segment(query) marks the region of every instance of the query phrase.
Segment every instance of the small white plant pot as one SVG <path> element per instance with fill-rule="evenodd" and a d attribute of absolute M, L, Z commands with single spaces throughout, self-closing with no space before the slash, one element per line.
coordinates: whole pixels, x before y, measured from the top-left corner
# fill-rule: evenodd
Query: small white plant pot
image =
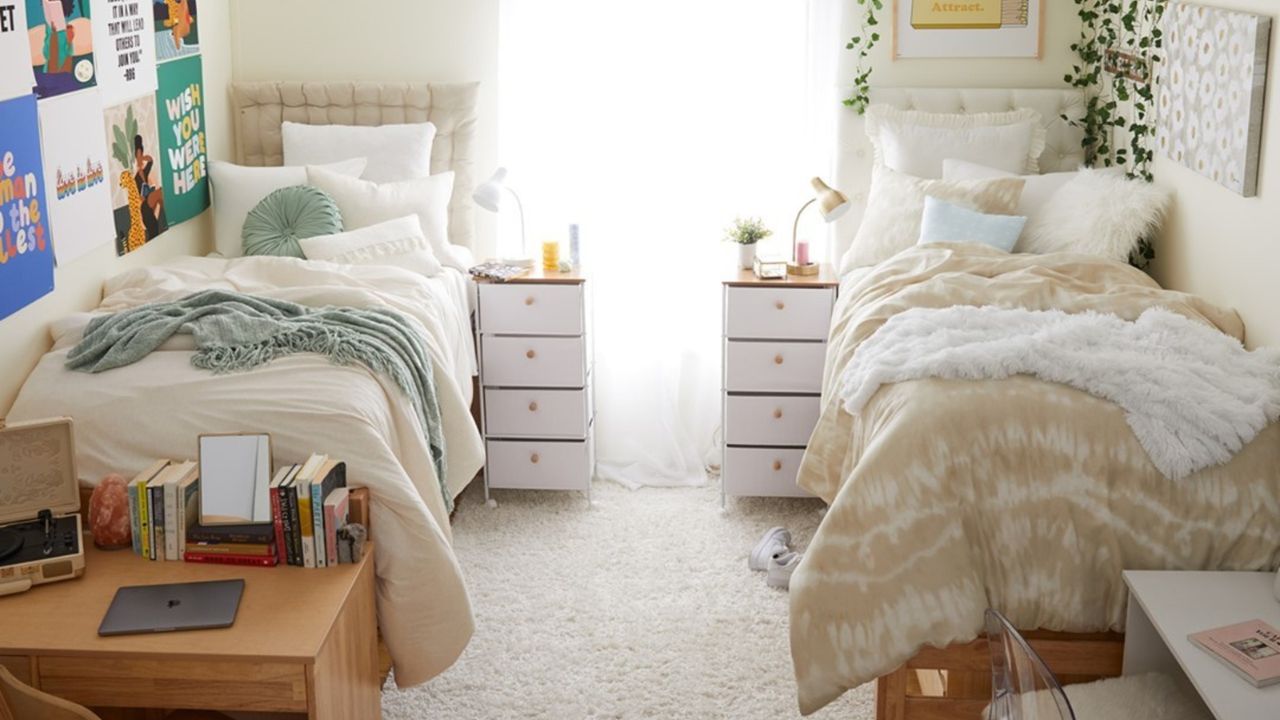
<path fill-rule="evenodd" d="M 751 243 L 749 244 L 738 244 L 739 260 L 739 265 L 741 269 L 746 270 L 752 269 L 756 255 L 757 243 Z"/>

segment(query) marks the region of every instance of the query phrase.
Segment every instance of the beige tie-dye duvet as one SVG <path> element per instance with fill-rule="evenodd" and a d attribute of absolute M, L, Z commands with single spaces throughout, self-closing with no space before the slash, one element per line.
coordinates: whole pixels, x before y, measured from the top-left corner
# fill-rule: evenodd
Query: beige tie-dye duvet
<path fill-rule="evenodd" d="M 888 318 L 911 307 L 945 307 L 957 304 L 1105 312 L 1134 320 L 1146 307 L 1161 306 L 1242 338 L 1244 329 L 1237 315 L 1188 294 L 1162 290 L 1146 274 L 1127 266 L 1081 255 L 1010 255 L 976 246 L 932 245 L 906 251 L 877 266 L 844 292 L 836 310 L 825 372 L 823 411 L 800 470 L 798 483 L 831 505 L 791 583 L 791 642 L 801 710 L 811 714 L 846 691 L 899 667 L 923 645 L 943 646 L 977 637 L 988 605 L 1002 610 L 1018 627 L 1080 632 L 1123 629 L 1126 598 L 1122 569 L 1275 569 L 1280 562 L 1280 424 L 1269 425 L 1228 464 L 1203 470 L 1177 483 L 1155 470 L 1116 405 L 1074 389 L 1024 376 L 1003 380 L 923 380 L 886 385 L 856 417 L 841 409 L 834 385 L 856 348 Z"/>

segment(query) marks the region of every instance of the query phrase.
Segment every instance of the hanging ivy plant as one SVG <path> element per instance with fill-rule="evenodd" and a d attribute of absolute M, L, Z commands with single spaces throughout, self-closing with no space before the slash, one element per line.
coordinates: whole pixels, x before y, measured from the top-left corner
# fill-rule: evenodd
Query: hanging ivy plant
<path fill-rule="evenodd" d="M 870 52 L 880 40 L 878 29 L 879 21 L 877 13 L 883 10 L 883 0 L 855 0 L 862 11 L 862 21 L 859 33 L 851 38 L 846 45 L 846 49 L 856 51 L 855 74 L 851 96 L 843 101 L 845 105 L 852 108 L 860 114 L 864 114 L 869 104 L 870 78 L 873 70 L 869 61 Z"/>
<path fill-rule="evenodd" d="M 1081 38 L 1070 46 L 1077 55 L 1077 61 L 1065 78 L 1068 84 L 1084 91 L 1086 98 L 1085 114 L 1081 120 L 1062 118 L 1085 131 L 1083 143 L 1090 167 L 1121 167 L 1128 177 L 1151 181 L 1152 143 L 1154 139 L 1153 117 L 1155 106 L 1153 69 L 1161 59 L 1163 35 L 1160 25 L 1168 0 L 1075 0 L 1082 26 Z M 1144 238 L 1130 261 L 1144 270 L 1155 256 L 1151 238 Z"/>

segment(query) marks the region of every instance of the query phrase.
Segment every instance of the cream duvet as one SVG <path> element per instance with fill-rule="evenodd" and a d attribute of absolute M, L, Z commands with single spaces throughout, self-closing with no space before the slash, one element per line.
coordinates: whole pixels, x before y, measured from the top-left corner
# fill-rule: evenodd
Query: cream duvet
<path fill-rule="evenodd" d="M 390 381 L 359 366 L 337 367 L 319 355 L 294 354 L 248 372 L 217 376 L 189 365 L 193 347 L 191 336 L 178 336 L 137 363 L 95 375 L 65 369 L 66 353 L 79 339 L 91 314 L 70 317 L 54 325 L 55 344 L 24 384 L 8 418 L 16 420 L 65 415 L 75 420 L 79 473 L 92 482 L 113 471 L 130 476 L 158 457 L 195 458 L 198 434 L 249 431 L 270 432 L 276 463 L 299 462 L 315 451 L 347 461 L 349 484 L 370 488 L 372 535 L 377 544 L 379 626 L 395 663 L 397 682 L 403 686 L 421 683 L 448 668 L 465 647 L 474 628 L 470 604 L 452 548 L 448 517 L 422 428 L 406 396 Z M 387 307 L 402 313 L 421 329 L 431 359 L 445 436 L 449 489 L 456 497 L 480 468 L 484 451 L 469 409 L 474 352 L 469 337 L 465 280 L 457 273 L 427 279 L 396 268 L 348 266 L 281 258 L 187 259 L 128 272 L 109 280 L 99 312 L 114 312 L 151 302 L 172 301 L 201 290 L 217 288 L 315 306 Z"/>
<path fill-rule="evenodd" d="M 1156 470 L 1117 406 L 1081 391 L 1021 375 L 1001 380 L 915 380 L 884 385 L 855 416 L 842 410 L 836 384 L 858 346 L 889 318 L 911 308 L 980 305 L 1074 312 L 1093 310 L 1133 320 L 1150 307 L 1161 307 L 1240 338 L 1244 330 L 1237 316 L 1187 294 L 1162 290 L 1140 270 L 1079 255 L 1010 255 L 975 246 L 935 245 L 911 249 L 877 266 L 844 289 L 833 322 L 824 381 L 823 411 L 799 474 L 799 484 L 831 505 L 791 583 L 791 642 L 801 710 L 810 714 L 848 690 L 897 668 L 924 645 L 943 646 L 977 637 L 986 606 L 1000 608 L 1018 627 L 1080 632 L 1122 628 L 1126 601 L 1122 569 L 1274 569 L 1280 562 L 1280 424 L 1269 425 L 1229 461 L 1174 482 Z"/>

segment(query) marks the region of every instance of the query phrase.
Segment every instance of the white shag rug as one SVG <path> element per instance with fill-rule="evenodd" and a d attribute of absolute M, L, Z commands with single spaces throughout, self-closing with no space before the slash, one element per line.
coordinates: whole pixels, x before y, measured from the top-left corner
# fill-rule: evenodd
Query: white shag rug
<path fill-rule="evenodd" d="M 386 720 L 462 720 L 628 718 L 732 718 L 745 720 L 799 717 L 789 651 L 787 594 L 765 586 L 764 574 L 748 571 L 745 558 L 763 530 L 775 525 L 790 527 L 800 547 L 808 542 L 821 519 L 823 504 L 813 499 L 730 499 L 726 511 L 720 511 L 718 487 L 628 490 L 609 482 L 596 482 L 591 508 L 578 493 L 496 491 L 497 507 L 485 506 L 479 482 L 464 492 L 454 524 L 455 548 L 471 594 L 478 629 L 464 655 L 454 667 L 426 685 L 400 692 L 389 680 L 382 701 Z M 869 720 L 874 717 L 874 686 L 867 684 L 812 717 Z"/>

